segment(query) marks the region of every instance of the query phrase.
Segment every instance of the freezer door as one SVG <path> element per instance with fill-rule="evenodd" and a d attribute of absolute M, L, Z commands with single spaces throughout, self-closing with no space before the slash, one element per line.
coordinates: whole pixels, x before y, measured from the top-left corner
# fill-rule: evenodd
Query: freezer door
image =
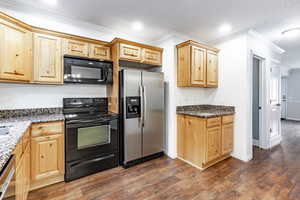
<path fill-rule="evenodd" d="M 142 99 L 144 100 L 144 117 L 143 138 L 143 157 L 151 155 L 163 151 L 163 144 L 164 122 L 164 88 L 163 73 L 150 72 L 142 71 L 142 82 L 144 90 L 144 94 Z"/>
<path fill-rule="evenodd" d="M 140 88 L 141 84 L 141 71 L 131 70 L 124 70 L 122 74 L 123 74 L 123 88 L 122 86 L 124 97 L 123 113 L 124 125 L 124 163 L 141 158 L 142 156 L 142 123 L 141 118 L 136 118 L 126 119 L 126 97 L 131 97 L 140 96 L 141 94 Z"/>

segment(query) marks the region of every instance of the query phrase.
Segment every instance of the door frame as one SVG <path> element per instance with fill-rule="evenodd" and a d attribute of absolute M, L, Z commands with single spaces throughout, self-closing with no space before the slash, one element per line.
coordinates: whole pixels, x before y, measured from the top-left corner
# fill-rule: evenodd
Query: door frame
<path fill-rule="evenodd" d="M 259 140 L 256 145 L 264 149 L 268 149 L 268 141 L 266 132 L 267 122 L 266 124 L 267 118 L 267 109 L 268 111 L 267 103 L 268 95 L 266 88 L 267 82 L 266 84 L 267 76 L 267 65 L 266 56 L 263 55 L 253 50 L 250 50 L 250 71 L 249 75 L 250 85 L 249 90 L 250 88 L 250 117 L 249 115 L 250 123 L 250 146 L 249 144 L 250 148 L 251 157 L 253 157 L 253 152 L 252 147 L 254 143 L 253 138 L 253 128 L 252 130 L 253 123 L 252 119 L 253 115 L 252 116 L 253 104 L 253 58 L 258 58 L 261 62 L 261 64 L 259 69 L 260 81 L 259 85 L 260 89 L 259 93 L 260 95 L 260 103 L 261 108 L 259 112 Z"/>

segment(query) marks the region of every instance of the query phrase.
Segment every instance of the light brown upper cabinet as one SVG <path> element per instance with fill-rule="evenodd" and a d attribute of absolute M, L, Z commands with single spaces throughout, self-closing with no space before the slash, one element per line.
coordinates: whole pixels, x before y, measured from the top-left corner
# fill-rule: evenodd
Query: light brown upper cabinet
<path fill-rule="evenodd" d="M 207 51 L 207 82 L 206 86 L 209 87 L 217 87 L 218 85 L 218 54 L 215 52 L 211 51 Z"/>
<path fill-rule="evenodd" d="M 191 61 L 192 59 L 191 68 L 191 84 L 194 86 L 205 86 L 206 84 L 206 50 L 201 48 L 195 47 L 193 45 L 191 52 L 192 50 Z"/>
<path fill-rule="evenodd" d="M 147 49 L 144 48 L 142 51 L 142 62 L 147 64 L 156 65 L 161 65 L 162 61 L 161 62 L 161 58 L 162 60 L 161 55 L 162 57 L 161 52 L 153 50 Z"/>
<path fill-rule="evenodd" d="M 94 44 L 90 44 L 90 48 L 89 48 L 90 50 L 89 57 L 92 58 L 100 59 L 109 60 L 111 59 L 110 52 L 110 47 L 107 46 Z"/>
<path fill-rule="evenodd" d="M 219 50 L 215 48 L 196 42 L 190 40 L 177 45 L 178 60 L 177 63 L 177 85 L 181 87 L 218 87 L 218 54 Z"/>
<path fill-rule="evenodd" d="M 114 46 L 115 51 L 113 52 L 118 60 L 132 61 L 135 62 L 147 64 L 155 66 L 161 66 L 162 64 L 162 55 L 163 49 L 153 46 L 143 44 L 126 40 L 119 38 L 115 38 L 111 43 L 112 46 Z"/>
<path fill-rule="evenodd" d="M 61 38 L 42 34 L 38 34 L 34 33 L 34 63 L 33 78 L 33 82 L 48 83 L 52 83 L 56 84 L 58 83 L 62 83 L 62 73 L 63 69 L 62 62 L 62 42 Z"/>
<path fill-rule="evenodd" d="M 3 20 L 0 20 L 0 78 L 4 80 L 13 81 L 29 81 L 31 77 L 32 53 L 32 33 L 29 31 L 21 27 Z"/>
<path fill-rule="evenodd" d="M 88 57 L 89 53 L 89 43 L 76 40 L 64 39 L 64 48 L 65 54 L 75 56 Z"/>
<path fill-rule="evenodd" d="M 142 57 L 142 48 L 140 48 L 140 47 L 127 44 L 121 43 L 120 46 L 120 59 L 126 59 L 136 61 L 141 61 Z"/>
<path fill-rule="evenodd" d="M 76 40 L 64 39 L 63 42 L 63 47 L 64 51 L 63 54 L 74 56 L 86 57 L 98 59 L 107 60 L 111 60 L 111 58 L 110 47 L 106 45 L 84 42 Z"/>

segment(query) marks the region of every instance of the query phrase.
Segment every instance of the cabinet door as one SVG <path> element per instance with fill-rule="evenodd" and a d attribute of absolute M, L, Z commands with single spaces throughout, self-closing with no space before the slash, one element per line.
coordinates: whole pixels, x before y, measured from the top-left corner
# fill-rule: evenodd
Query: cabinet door
<path fill-rule="evenodd" d="M 183 158 L 184 160 L 184 156 L 185 140 L 186 127 L 185 124 L 185 117 L 182 115 L 177 115 L 177 145 L 178 157 Z"/>
<path fill-rule="evenodd" d="M 46 35 L 38 34 L 34 34 L 34 81 L 36 82 L 57 83 L 61 83 L 62 81 L 62 45 L 61 38 Z"/>
<path fill-rule="evenodd" d="M 24 194 L 26 200 L 29 192 L 30 186 L 30 177 L 31 179 L 30 174 L 31 176 L 30 170 L 31 172 L 31 167 L 30 163 L 31 161 L 30 156 L 31 158 L 30 153 L 31 153 L 30 149 L 30 145 L 28 145 L 24 153 L 24 157 L 25 167 L 24 172 L 25 176 L 24 185 L 25 183 Z"/>
<path fill-rule="evenodd" d="M 206 163 L 207 163 L 216 159 L 221 155 L 221 127 L 216 127 L 212 128 L 208 128 L 207 131 L 207 144 L 206 159 Z"/>
<path fill-rule="evenodd" d="M 32 44 L 31 39 L 32 34 L 28 31 L 15 25 L 8 23 L 0 25 L 0 49 L 1 53 L 0 58 L 0 79 L 23 81 L 29 81 L 31 72 L 31 56 Z"/>
<path fill-rule="evenodd" d="M 120 59 L 130 60 L 137 61 L 141 61 L 141 57 L 142 51 L 141 53 L 141 48 L 136 46 L 126 44 L 122 44 L 121 42 L 120 47 Z"/>
<path fill-rule="evenodd" d="M 185 87 L 190 86 L 191 82 L 191 50 L 190 46 L 185 46 L 177 49 L 177 86 L 181 87 Z"/>
<path fill-rule="evenodd" d="M 31 145 L 32 152 L 31 157 L 31 177 L 32 181 L 37 181 L 53 177 L 60 176 L 64 174 L 64 139 L 63 135 L 53 135 L 51 136 L 32 138 Z"/>
<path fill-rule="evenodd" d="M 218 87 L 218 57 L 217 53 L 210 51 L 208 51 L 207 54 L 207 87 Z"/>
<path fill-rule="evenodd" d="M 191 60 L 192 58 L 191 67 L 191 82 L 192 86 L 205 86 L 206 84 L 206 50 L 201 48 L 195 47 L 191 47 L 192 49 L 192 55 Z"/>
<path fill-rule="evenodd" d="M 228 154 L 232 152 L 233 150 L 233 123 L 229 123 L 231 124 L 224 124 L 222 127 L 222 154 Z"/>
<path fill-rule="evenodd" d="M 66 40 L 68 39 L 64 40 L 64 52 L 65 54 L 75 56 L 88 57 L 89 49 L 89 45 L 88 43 L 75 40 Z"/>
<path fill-rule="evenodd" d="M 112 59 L 110 57 L 110 47 L 104 46 L 105 45 L 90 44 L 90 50 L 89 57 L 92 58 L 108 60 Z"/>
<path fill-rule="evenodd" d="M 148 49 L 145 49 L 145 47 L 142 51 L 143 63 L 154 65 L 159 65 L 163 64 L 161 62 L 161 53 L 160 51 L 156 51 Z"/>
<path fill-rule="evenodd" d="M 26 185 L 26 177 L 25 160 L 25 156 L 22 156 L 22 157 L 20 161 L 17 166 L 16 170 L 15 179 L 15 190 L 16 200 L 26 200 L 25 194 L 26 192 L 26 188 L 25 183 Z"/>

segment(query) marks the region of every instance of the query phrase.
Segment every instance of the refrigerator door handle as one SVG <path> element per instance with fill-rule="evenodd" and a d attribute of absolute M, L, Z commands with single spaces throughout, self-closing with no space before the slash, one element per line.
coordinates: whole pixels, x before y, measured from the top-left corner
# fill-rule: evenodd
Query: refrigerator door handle
<path fill-rule="evenodd" d="M 147 115 L 146 111 L 147 101 L 146 94 L 146 90 L 145 86 L 141 86 L 143 87 L 143 126 L 145 126 L 146 120 L 146 115 Z"/>
<path fill-rule="evenodd" d="M 141 100 L 140 105 L 141 103 L 140 107 L 141 111 L 141 125 L 143 128 L 144 124 L 144 94 L 143 87 L 141 84 L 139 87 Z"/>

